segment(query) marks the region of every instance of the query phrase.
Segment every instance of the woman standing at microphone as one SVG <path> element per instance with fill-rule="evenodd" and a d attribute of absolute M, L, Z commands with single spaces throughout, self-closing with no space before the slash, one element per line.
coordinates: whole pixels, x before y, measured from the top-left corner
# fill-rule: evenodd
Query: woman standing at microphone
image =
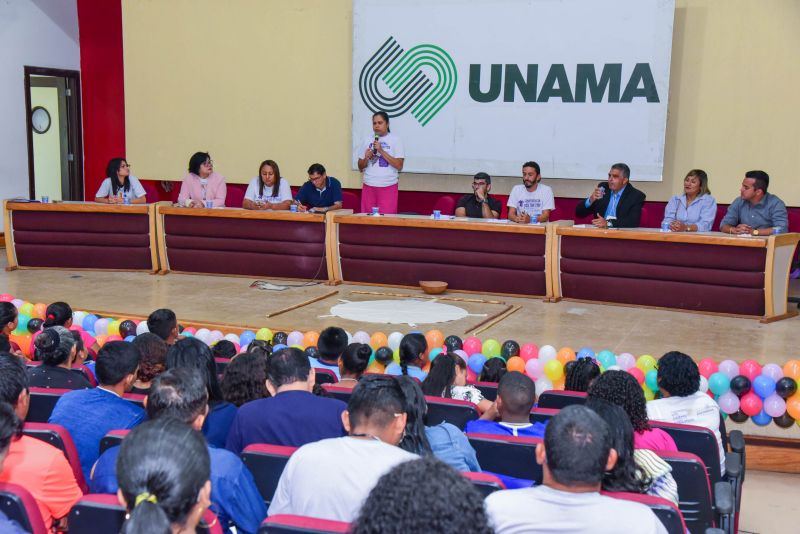
<path fill-rule="evenodd" d="M 404 148 L 401 139 L 396 135 L 391 133 L 389 127 L 389 118 L 387 112 L 379 111 L 372 116 L 372 122 L 374 137 L 366 140 L 363 146 L 363 152 L 357 161 L 359 170 L 363 172 L 363 184 L 361 202 L 361 211 L 365 213 L 371 212 L 373 207 L 378 207 L 380 212 L 389 214 L 397 213 L 398 199 L 398 176 L 403 167 L 404 159 Z"/>

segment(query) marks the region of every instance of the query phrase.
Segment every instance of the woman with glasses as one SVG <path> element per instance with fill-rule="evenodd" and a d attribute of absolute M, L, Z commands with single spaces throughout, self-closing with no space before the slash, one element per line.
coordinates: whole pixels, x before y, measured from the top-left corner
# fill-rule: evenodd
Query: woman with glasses
<path fill-rule="evenodd" d="M 130 164 L 123 158 L 113 158 L 108 162 L 106 173 L 106 177 L 102 183 L 96 194 L 95 201 L 100 203 L 119 204 L 142 204 L 146 203 L 146 192 L 138 179 L 134 176 L 130 174 Z"/>
<path fill-rule="evenodd" d="M 213 171 L 213 162 L 209 153 L 205 152 L 197 152 L 190 158 L 188 170 L 189 172 L 183 180 L 178 200 L 178 205 L 189 207 L 207 207 L 210 203 L 211 207 L 225 207 L 226 190 L 225 177 Z"/>
<path fill-rule="evenodd" d="M 243 208 L 255 210 L 287 210 L 292 202 L 292 193 L 288 181 L 281 177 L 278 165 L 275 161 L 269 159 L 262 162 L 259 168 L 259 175 L 250 182 L 246 191 L 243 201 Z"/>

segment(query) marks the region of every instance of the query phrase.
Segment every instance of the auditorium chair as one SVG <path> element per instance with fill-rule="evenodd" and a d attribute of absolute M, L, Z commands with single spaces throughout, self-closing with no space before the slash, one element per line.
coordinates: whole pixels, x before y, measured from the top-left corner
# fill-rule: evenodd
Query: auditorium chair
<path fill-rule="evenodd" d="M 636 502 L 644 504 L 650 508 L 659 519 L 666 529 L 669 534 L 684 534 L 688 531 L 680 510 L 673 502 L 659 497 L 644 494 L 624 492 L 613 492 L 601 491 L 602 494 L 612 498 Z"/>
<path fill-rule="evenodd" d="M 559 410 L 550 408 L 544 408 L 536 407 L 531 410 L 530 417 L 530 422 L 533 423 L 539 422 L 542 423 L 546 423 L 554 416 L 559 412 Z"/>
<path fill-rule="evenodd" d="M 76 364 L 71 367 L 71 371 L 76 373 L 86 378 L 93 387 L 97 387 L 97 382 L 94 376 L 89 369 L 85 365 L 81 364 Z M 42 365 L 41 361 L 28 360 L 30 361 L 26 361 L 26 367 L 38 367 Z"/>
<path fill-rule="evenodd" d="M 334 384 L 338 382 L 338 379 L 336 375 L 332 370 L 319 368 L 315 368 L 315 382 L 317 385 L 328 384 Z"/>
<path fill-rule="evenodd" d="M 442 422 L 447 422 L 463 430 L 467 423 L 480 417 L 477 406 L 471 402 L 432 396 L 425 396 L 428 407 L 426 422 L 427 426 L 435 426 Z"/>
<path fill-rule="evenodd" d="M 146 397 L 146 395 L 134 393 L 125 393 L 122 398 L 131 402 L 143 409 L 144 409 L 144 400 Z"/>
<path fill-rule="evenodd" d="M 227 184 L 226 187 L 225 207 L 234 208 L 242 208 L 244 197 L 246 190 L 237 184 Z"/>
<path fill-rule="evenodd" d="M 227 367 L 231 362 L 232 359 L 228 358 L 220 357 L 215 357 L 215 366 L 217 375 L 221 377 L 224 373 Z"/>
<path fill-rule="evenodd" d="M 30 398 L 30 404 L 28 413 L 26 417 L 26 422 L 31 422 L 46 423 L 48 420 L 58 400 L 62 395 L 71 391 L 73 391 L 69 389 L 42 388 L 36 387 L 29 388 Z"/>
<path fill-rule="evenodd" d="M 442 195 L 434 204 L 432 210 L 433 211 L 439 210 L 443 215 L 453 215 L 456 207 L 456 199 L 451 196 L 447 195 Z"/>
<path fill-rule="evenodd" d="M 343 201 L 342 209 L 352 209 L 354 213 L 358 213 L 361 211 L 360 206 L 360 199 L 359 195 L 354 192 L 350 191 L 342 191 L 342 203 Z"/>
<path fill-rule="evenodd" d="M 462 475 L 469 480 L 482 496 L 484 498 L 496 491 L 506 489 L 505 484 L 496 476 L 489 473 L 479 472 L 461 472 Z"/>
<path fill-rule="evenodd" d="M 340 400 L 346 403 L 348 402 L 353 390 L 352 388 L 345 388 L 339 387 L 334 384 L 327 383 L 329 384 L 323 384 L 323 389 L 329 393 L 333 398 Z"/>
<path fill-rule="evenodd" d="M 17 522 L 23 530 L 32 534 L 49 534 L 36 501 L 30 493 L 20 485 L 8 483 L 0 483 L 0 509 L 9 519 Z"/>
<path fill-rule="evenodd" d="M 497 396 L 497 392 L 498 384 L 493 382 L 474 382 L 472 385 L 476 387 L 481 393 L 483 397 L 491 401 L 495 401 Z"/>
<path fill-rule="evenodd" d="M 476 453 L 480 466 L 484 470 L 512 477 L 535 481 L 537 485 L 541 484 L 543 479 L 542 467 L 536 462 L 535 453 L 536 446 L 544 440 L 539 438 L 507 436 L 478 433 L 467 433 L 467 437 Z"/>
<path fill-rule="evenodd" d="M 539 394 L 537 405 L 538 408 L 561 409 L 571 405 L 581 405 L 585 403 L 588 393 L 582 392 L 555 390 L 549 390 Z"/>
<path fill-rule="evenodd" d="M 105 435 L 100 441 L 99 450 L 101 456 L 106 450 L 113 447 L 119 446 L 124 438 L 131 431 L 128 429 L 120 429 L 118 430 L 112 430 Z"/>
<path fill-rule="evenodd" d="M 99 494 L 90 494 L 85 496 L 74 505 L 68 516 L 69 534 L 102 534 L 119 532 L 125 520 L 126 510 L 118 501 L 117 495 Z M 216 515 L 210 509 L 205 511 L 201 522 L 198 526 L 196 532 L 200 534 L 222 534 L 223 530 Z"/>
<path fill-rule="evenodd" d="M 351 523 L 309 517 L 296 515 L 282 514 L 277 514 L 264 520 L 259 530 L 259 534 L 299 534 L 303 533 L 312 534 L 345 533 L 349 532 L 351 527 Z"/>
<path fill-rule="evenodd" d="M 251 444 L 245 448 L 241 454 L 242 460 L 253 476 L 257 487 L 266 505 L 269 506 L 284 468 L 289 458 L 298 448 L 285 446 L 264 444 Z"/>
<path fill-rule="evenodd" d="M 72 438 L 67 430 L 63 427 L 59 425 L 44 423 L 26 422 L 23 427 L 23 434 L 40 440 L 53 446 L 62 451 L 70 465 L 78 485 L 84 493 L 88 493 L 88 487 L 83 474 L 78 453 Z"/>

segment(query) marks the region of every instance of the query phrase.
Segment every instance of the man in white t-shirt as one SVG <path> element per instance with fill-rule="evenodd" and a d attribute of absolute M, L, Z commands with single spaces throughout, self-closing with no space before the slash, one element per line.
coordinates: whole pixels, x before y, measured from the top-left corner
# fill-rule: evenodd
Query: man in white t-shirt
<path fill-rule="evenodd" d="M 666 529 L 652 511 L 643 504 L 600 495 L 601 483 L 604 472 L 613 468 L 617 460 L 617 453 L 611 446 L 612 439 L 607 424 L 595 413 L 586 407 L 574 405 L 563 409 L 548 422 L 544 440 L 536 449 L 536 461 L 543 467 L 543 485 L 532 488 L 497 491 L 486 498 L 485 505 L 496 534 L 546 533 L 615 533 L 666 534 Z"/>
<path fill-rule="evenodd" d="M 700 375 L 698 366 L 690 356 L 676 351 L 667 353 L 659 359 L 657 379 L 662 398 L 647 402 L 647 416 L 651 420 L 706 427 L 713 432 L 717 440 L 719 450 L 721 474 L 725 475 L 725 452 L 723 448 L 719 427 L 720 423 L 719 405 L 704 392 L 699 391 Z"/>
<path fill-rule="evenodd" d="M 349 522 L 355 520 L 364 501 L 381 476 L 400 463 L 419 457 L 397 447 L 404 433 L 407 416 L 403 411 L 404 401 L 402 390 L 394 377 L 382 375 L 366 375 L 354 389 L 349 401 L 347 410 L 342 413 L 342 422 L 349 436 L 322 440 L 302 446 L 290 458 L 281 476 L 268 512 L 270 516 L 277 514 L 293 514 Z"/>
<path fill-rule="evenodd" d="M 547 222 L 553 209 L 555 209 L 553 192 L 550 187 L 541 183 L 540 167 L 538 163 L 530 161 L 523 164 L 522 171 L 522 183 L 513 187 L 508 200 L 508 219 L 516 223 Z"/>

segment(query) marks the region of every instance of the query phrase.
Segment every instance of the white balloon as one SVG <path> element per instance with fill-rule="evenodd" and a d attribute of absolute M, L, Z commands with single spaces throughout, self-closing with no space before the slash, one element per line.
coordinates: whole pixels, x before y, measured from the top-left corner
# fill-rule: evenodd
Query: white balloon
<path fill-rule="evenodd" d="M 225 334 L 224 339 L 232 342 L 233 343 L 239 344 L 239 336 L 233 333 L 230 333 L 226 335 Z"/>
<path fill-rule="evenodd" d="M 357 343 L 368 344 L 370 343 L 370 337 L 368 333 L 364 331 L 358 331 L 352 336 L 353 342 Z"/>
<path fill-rule="evenodd" d="M 545 363 L 551 360 L 556 359 L 557 354 L 557 350 L 553 346 L 549 345 L 545 345 L 540 347 L 538 357 L 539 360 Z"/>
<path fill-rule="evenodd" d="M 392 332 L 388 337 L 388 345 L 393 351 L 399 348 L 400 343 L 403 337 L 403 334 L 399 332 Z"/>
<path fill-rule="evenodd" d="M 537 396 L 541 394 L 542 392 L 554 389 L 552 383 L 549 379 L 543 376 L 535 381 L 536 391 Z"/>
<path fill-rule="evenodd" d="M 347 343 L 349 346 L 352 342 L 353 344 L 353 336 L 350 332 L 345 330 L 345 332 L 347 336 Z"/>
<path fill-rule="evenodd" d="M 607 368 L 606 371 L 617 370 L 623 370 L 620 366 L 616 365 L 612 365 Z"/>
<path fill-rule="evenodd" d="M 82 323 L 84 319 L 87 315 L 87 313 L 82 311 L 77 311 L 73 313 L 73 324 L 77 326 L 82 326 Z"/>
<path fill-rule="evenodd" d="M 709 384 L 708 386 L 708 381 L 705 377 L 701 375 L 700 378 L 699 390 L 704 393 L 708 392 Z"/>
<path fill-rule="evenodd" d="M 141 321 L 137 326 L 136 330 L 136 334 L 139 335 L 149 332 L 149 329 L 146 321 Z"/>
<path fill-rule="evenodd" d="M 205 328 L 201 328 L 195 333 L 194 337 L 207 344 L 208 346 L 210 338 L 211 331 Z"/>
<path fill-rule="evenodd" d="M 220 331 L 218 330 L 214 330 L 210 332 L 209 337 L 209 344 L 212 344 L 224 338 L 224 334 Z"/>

